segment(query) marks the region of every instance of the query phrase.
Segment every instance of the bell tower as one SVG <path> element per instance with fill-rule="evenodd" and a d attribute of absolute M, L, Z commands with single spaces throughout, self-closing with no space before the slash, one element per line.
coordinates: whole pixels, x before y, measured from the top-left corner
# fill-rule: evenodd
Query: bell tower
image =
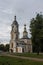
<path fill-rule="evenodd" d="M 12 27 L 11 34 L 11 39 L 16 40 L 17 41 L 19 37 L 18 25 L 19 27 L 17 20 L 16 22 L 16 17 L 15 15 L 14 20 L 11 26 Z"/>
<path fill-rule="evenodd" d="M 24 29 L 23 34 L 23 38 L 28 38 L 28 33 L 26 29 L 26 24 L 24 24 Z"/>
<path fill-rule="evenodd" d="M 17 20 L 16 21 L 16 16 L 14 16 L 14 20 L 11 26 L 12 27 L 11 31 L 11 35 L 10 46 L 10 52 L 16 52 L 16 43 L 19 38 L 19 34 L 18 25 L 19 27 Z"/>

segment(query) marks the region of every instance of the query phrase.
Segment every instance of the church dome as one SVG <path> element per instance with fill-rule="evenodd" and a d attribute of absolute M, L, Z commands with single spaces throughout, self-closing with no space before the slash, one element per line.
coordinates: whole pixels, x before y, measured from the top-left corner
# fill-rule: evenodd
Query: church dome
<path fill-rule="evenodd" d="M 16 19 L 16 16 L 14 16 L 14 20 L 12 24 L 13 25 L 17 25 L 18 27 L 18 23 Z"/>
<path fill-rule="evenodd" d="M 28 39 L 28 33 L 26 29 L 26 24 L 24 24 L 24 26 L 23 37 L 24 39 Z"/>

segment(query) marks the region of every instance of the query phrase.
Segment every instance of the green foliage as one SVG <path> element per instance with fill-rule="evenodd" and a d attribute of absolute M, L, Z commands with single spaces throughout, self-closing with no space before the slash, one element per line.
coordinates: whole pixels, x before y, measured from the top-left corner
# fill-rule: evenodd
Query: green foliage
<path fill-rule="evenodd" d="M 9 44 L 3 45 L 5 44 L 0 44 L 0 51 L 8 52 L 9 50 Z"/>
<path fill-rule="evenodd" d="M 0 46 L 0 50 L 3 51 L 4 51 L 4 45 L 2 43 Z"/>
<path fill-rule="evenodd" d="M 6 44 L 5 47 L 5 51 L 9 51 L 9 44 Z"/>
<path fill-rule="evenodd" d="M 14 53 L 13 55 L 17 56 L 26 57 L 38 58 L 43 59 L 43 54 L 36 55 L 38 54 L 36 53 L 21 53 L 23 54 L 19 53 Z"/>
<path fill-rule="evenodd" d="M 43 65 L 43 62 L 35 61 L 23 59 L 13 57 L 1 56 L 0 57 L 0 65 Z"/>
<path fill-rule="evenodd" d="M 41 14 L 37 14 L 36 17 L 31 20 L 30 26 L 30 30 L 32 37 L 31 36 L 33 48 L 33 52 L 35 52 L 39 53 L 39 51 L 43 52 L 43 15 Z"/>

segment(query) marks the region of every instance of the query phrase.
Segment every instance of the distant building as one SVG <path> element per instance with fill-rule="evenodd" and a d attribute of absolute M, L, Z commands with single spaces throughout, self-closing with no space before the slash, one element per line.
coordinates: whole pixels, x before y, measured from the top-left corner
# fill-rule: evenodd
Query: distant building
<path fill-rule="evenodd" d="M 19 35 L 19 27 L 18 23 L 16 19 L 16 15 L 14 19 L 14 20 L 11 26 L 12 27 L 11 34 L 10 47 L 10 52 L 16 53 L 14 52 L 19 53 L 28 52 L 32 52 L 32 44 L 31 39 L 28 38 L 28 33 L 26 29 L 26 23 L 24 26 L 23 36 L 20 40 Z"/>

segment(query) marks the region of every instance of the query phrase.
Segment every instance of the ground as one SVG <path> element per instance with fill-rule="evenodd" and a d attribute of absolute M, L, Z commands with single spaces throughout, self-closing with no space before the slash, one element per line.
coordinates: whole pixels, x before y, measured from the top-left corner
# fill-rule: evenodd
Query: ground
<path fill-rule="evenodd" d="M 39 55 L 36 54 L 38 53 L 21 53 L 23 54 L 19 53 L 14 53 L 14 55 L 19 56 L 29 57 L 36 58 L 42 58 L 43 60 L 43 53 L 39 53 Z"/>
<path fill-rule="evenodd" d="M 35 61 L 24 59 L 17 58 L 13 57 L 4 56 L 0 56 L 0 65 L 43 65 L 43 62 Z"/>
<path fill-rule="evenodd" d="M 39 54 L 39 55 L 31 53 L 24 53 L 20 54 L 19 52 L 19 54 L 15 53 L 15 54 L 4 53 L 0 53 L 0 65 L 43 65 L 43 54 Z"/>

